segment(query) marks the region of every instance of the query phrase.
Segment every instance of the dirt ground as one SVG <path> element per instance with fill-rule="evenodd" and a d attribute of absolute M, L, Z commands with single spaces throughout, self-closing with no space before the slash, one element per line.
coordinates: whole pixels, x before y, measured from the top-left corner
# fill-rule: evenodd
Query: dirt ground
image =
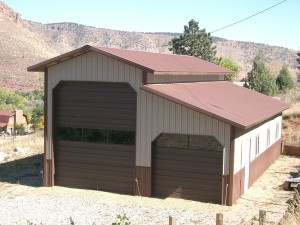
<path fill-rule="evenodd" d="M 224 224 L 258 224 L 258 218 L 259 210 L 265 210 L 267 213 L 267 220 L 268 224 L 276 224 L 287 225 L 300 224 L 299 197 L 294 199 L 295 191 L 284 191 L 282 188 L 283 182 L 290 176 L 290 172 L 296 172 L 300 164 L 300 157 L 281 156 L 254 184 L 232 207 L 219 205 L 171 198 L 161 199 L 122 195 L 98 191 L 74 189 L 59 187 L 41 187 L 42 179 L 38 169 L 30 171 L 32 173 L 23 176 L 15 177 L 11 180 L 1 181 L 1 177 L 9 167 L 4 163 L 0 164 L 0 201 L 2 196 L 13 198 L 20 196 L 29 198 L 33 196 L 43 197 L 43 196 L 79 198 L 86 199 L 95 199 L 106 204 L 124 205 L 124 207 L 148 207 L 149 210 L 154 208 L 174 210 L 193 213 L 200 214 L 207 218 L 211 218 L 209 222 L 194 221 L 194 224 L 210 224 L 215 217 L 216 213 L 224 213 Z M 187 224 L 185 223 L 180 223 L 180 218 L 178 218 L 178 224 Z M 168 215 L 165 216 L 167 221 Z"/>

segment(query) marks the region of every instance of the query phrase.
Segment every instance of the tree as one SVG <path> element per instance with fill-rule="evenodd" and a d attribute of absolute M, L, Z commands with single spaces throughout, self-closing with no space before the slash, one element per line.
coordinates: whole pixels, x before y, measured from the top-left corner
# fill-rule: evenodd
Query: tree
<path fill-rule="evenodd" d="M 266 66 L 265 63 L 264 53 L 261 50 L 254 59 L 252 69 L 248 74 L 247 79 L 246 77 L 244 86 L 250 89 L 252 89 L 266 95 L 273 96 L 275 96 L 278 92 L 278 90 L 275 79 L 272 76 Z"/>
<path fill-rule="evenodd" d="M 41 126 L 41 122 L 43 122 L 44 112 L 44 105 L 42 104 L 38 104 L 40 105 L 36 105 L 34 109 L 32 111 L 32 115 L 31 120 L 32 128 L 34 129 L 41 128 L 44 126 Z"/>
<path fill-rule="evenodd" d="M 276 83 L 280 91 L 286 91 L 292 89 L 294 86 L 294 82 L 290 74 L 286 65 L 283 65 L 281 70 L 280 70 L 279 74 L 276 79 Z"/>
<path fill-rule="evenodd" d="M 25 98 L 29 101 L 36 100 L 44 100 L 44 90 L 42 89 L 38 89 L 34 90 L 25 92 L 21 91 L 16 91 L 15 93 L 19 95 L 24 97 Z"/>
<path fill-rule="evenodd" d="M 5 89 L 0 87 L 0 99 L 1 109 L 22 109 L 24 108 L 24 104 L 28 103 L 27 102 L 26 98 L 23 97 L 16 93 L 6 90 Z"/>
<path fill-rule="evenodd" d="M 207 33 L 205 29 L 200 30 L 197 22 L 193 19 L 189 21 L 188 26 L 184 25 L 184 33 L 178 37 L 173 38 L 169 43 L 169 50 L 176 54 L 194 56 L 210 62 L 218 64 L 220 60 L 216 56 L 216 46 L 213 46 L 213 42 L 212 38 L 209 33 Z"/>
<path fill-rule="evenodd" d="M 223 67 L 231 70 L 235 72 L 232 74 L 226 75 L 225 78 L 226 81 L 233 82 L 234 80 L 234 78 L 238 78 L 238 75 L 241 69 L 241 67 L 232 60 L 234 59 L 225 57 L 223 58 L 222 58 L 219 65 Z"/>

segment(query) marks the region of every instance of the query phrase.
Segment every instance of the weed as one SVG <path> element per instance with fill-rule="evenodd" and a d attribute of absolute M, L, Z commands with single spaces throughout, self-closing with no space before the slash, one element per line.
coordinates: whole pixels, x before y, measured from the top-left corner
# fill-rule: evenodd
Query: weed
<path fill-rule="evenodd" d="M 123 214 L 121 217 L 121 215 L 117 215 L 117 219 L 116 222 L 112 223 L 112 225 L 131 225 L 131 223 L 129 219 L 126 215 L 127 214 Z"/>
<path fill-rule="evenodd" d="M 38 225 L 28 220 L 27 221 L 27 225 Z M 43 225 L 41 222 L 39 225 Z"/>
<path fill-rule="evenodd" d="M 71 216 L 70 218 L 69 216 L 70 224 L 71 225 L 75 225 L 74 221 Z"/>

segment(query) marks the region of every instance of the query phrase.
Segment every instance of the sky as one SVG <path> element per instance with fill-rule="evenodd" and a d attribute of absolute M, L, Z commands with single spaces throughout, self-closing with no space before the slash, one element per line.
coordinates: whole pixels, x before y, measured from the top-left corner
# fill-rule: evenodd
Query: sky
<path fill-rule="evenodd" d="M 199 24 L 200 29 L 206 29 L 207 32 L 211 32 L 252 15 L 283 1 L 284 0 L 176 0 L 25 0 L 3 0 L 7 5 L 22 15 L 23 19 L 44 23 L 72 22 L 95 27 L 126 31 L 147 32 L 171 32 L 182 33 L 185 25 L 192 19 L 196 20 Z M 300 33 L 299 24 L 295 24 L 299 19 L 300 0 L 286 0 L 285 2 L 267 11 L 242 22 L 222 30 L 211 33 L 211 35 L 231 40 L 236 40 L 268 44 L 292 49 L 300 51 Z"/>

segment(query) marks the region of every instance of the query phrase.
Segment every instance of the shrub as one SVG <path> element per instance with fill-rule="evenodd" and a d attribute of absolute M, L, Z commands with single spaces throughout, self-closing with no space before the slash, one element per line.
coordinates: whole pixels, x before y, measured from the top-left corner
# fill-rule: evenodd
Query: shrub
<path fill-rule="evenodd" d="M 294 84 L 294 82 L 290 74 L 286 65 L 284 65 L 280 71 L 278 77 L 277 75 L 276 83 L 280 91 L 285 91 L 292 89 L 295 85 Z"/>
<path fill-rule="evenodd" d="M 131 225 L 131 223 L 129 219 L 126 215 L 127 214 L 123 214 L 123 216 L 119 215 L 117 215 L 117 219 L 116 222 L 112 223 L 112 225 Z"/>

